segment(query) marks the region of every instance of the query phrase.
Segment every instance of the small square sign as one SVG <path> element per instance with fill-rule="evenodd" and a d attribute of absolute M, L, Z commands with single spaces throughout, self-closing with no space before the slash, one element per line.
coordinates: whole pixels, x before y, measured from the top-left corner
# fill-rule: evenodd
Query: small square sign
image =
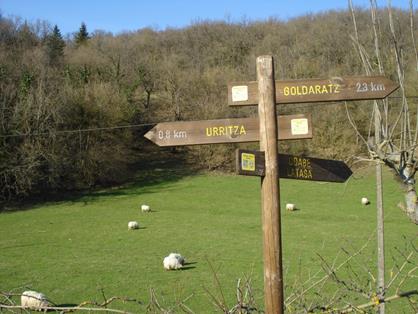
<path fill-rule="evenodd" d="M 241 158 L 241 164 L 242 170 L 247 171 L 255 171 L 255 155 L 253 154 L 246 153 L 242 153 Z"/>
<path fill-rule="evenodd" d="M 292 119 L 291 122 L 291 131 L 292 135 L 301 135 L 308 134 L 309 132 L 308 119 L 304 118 L 300 119 Z"/>
<path fill-rule="evenodd" d="M 242 86 L 233 86 L 232 89 L 232 100 L 233 102 L 246 101 L 248 100 L 248 86 L 244 85 Z"/>

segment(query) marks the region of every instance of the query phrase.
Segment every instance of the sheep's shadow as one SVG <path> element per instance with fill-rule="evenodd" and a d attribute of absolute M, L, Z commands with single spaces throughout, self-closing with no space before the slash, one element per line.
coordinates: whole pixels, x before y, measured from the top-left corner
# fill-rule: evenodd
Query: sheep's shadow
<path fill-rule="evenodd" d="M 190 266 L 198 263 L 196 262 L 185 262 L 183 266 L 180 270 L 189 270 L 194 269 L 197 267 L 195 266 Z"/>
<path fill-rule="evenodd" d="M 139 228 L 129 229 L 128 230 L 128 231 L 132 231 L 139 230 L 147 229 L 147 227 L 137 227 Z"/>
<path fill-rule="evenodd" d="M 182 266 L 184 267 L 180 268 L 181 271 L 185 271 L 189 270 L 194 269 L 197 267 L 195 266 Z"/>
<path fill-rule="evenodd" d="M 58 304 L 55 306 L 60 307 L 76 307 L 80 304 L 68 303 L 64 303 L 62 304 Z"/>

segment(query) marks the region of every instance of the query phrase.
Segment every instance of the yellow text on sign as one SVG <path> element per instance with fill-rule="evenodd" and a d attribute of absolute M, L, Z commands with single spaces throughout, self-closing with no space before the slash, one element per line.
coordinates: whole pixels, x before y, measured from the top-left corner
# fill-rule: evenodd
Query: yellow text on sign
<path fill-rule="evenodd" d="M 285 86 L 283 89 L 283 95 L 286 96 L 298 96 L 313 95 L 332 94 L 336 94 L 340 93 L 340 85 L 338 84 L 319 84 L 315 85 L 311 85 L 289 86 Z"/>
<path fill-rule="evenodd" d="M 255 171 L 255 156 L 254 154 L 242 153 L 241 158 L 241 164 L 242 170 L 249 171 Z"/>
<path fill-rule="evenodd" d="M 243 125 L 229 125 L 225 126 L 221 126 L 207 127 L 206 130 L 206 136 L 210 137 L 223 136 L 229 136 L 234 137 L 247 134 L 246 133 L 245 126 Z"/>
<path fill-rule="evenodd" d="M 299 179 L 313 179 L 312 167 L 311 164 L 310 160 L 306 158 L 293 156 L 289 158 L 289 167 L 287 171 L 288 173 L 288 177 Z"/>

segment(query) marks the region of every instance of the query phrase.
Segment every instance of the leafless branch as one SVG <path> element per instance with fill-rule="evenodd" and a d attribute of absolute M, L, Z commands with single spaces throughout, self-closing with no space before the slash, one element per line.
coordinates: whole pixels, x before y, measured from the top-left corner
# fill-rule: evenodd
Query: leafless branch
<path fill-rule="evenodd" d="M 360 139 L 363 141 L 369 151 L 370 154 L 371 152 L 369 145 L 367 141 L 359 131 L 357 127 L 357 126 L 352 118 L 348 108 L 347 102 L 344 102 L 347 115 L 349 121 L 351 125 Z"/>
<path fill-rule="evenodd" d="M 374 272 L 369 266 L 373 259 L 365 249 L 374 236 L 372 233 L 366 244 L 361 249 L 357 250 L 347 243 L 349 249 L 341 247 L 341 252 L 345 254 L 343 261 L 337 264 L 338 257 L 329 262 L 322 255 L 318 255 L 322 267 L 321 276 L 317 273 L 313 276 L 309 274 L 309 280 L 303 282 L 300 278 L 291 285 L 291 293 L 285 301 L 286 310 L 290 313 L 334 313 L 369 312 L 369 308 L 384 302 L 388 303 L 400 299 L 407 299 L 411 307 L 415 306 L 417 293 L 416 288 L 408 290 L 402 290 L 403 285 L 409 287 L 416 282 L 418 265 L 416 257 L 418 253 L 412 242 L 404 238 L 404 247 L 394 249 L 393 262 L 397 273 L 391 277 L 391 281 L 385 290 L 389 297 L 377 297 Z M 333 291 L 332 295 L 323 291 Z"/>
<path fill-rule="evenodd" d="M 412 255 L 413 257 L 414 252 L 410 252 L 410 253 L 405 259 L 405 260 L 402 265 L 398 270 L 393 276 L 389 283 L 387 285 L 388 290 L 397 279 L 404 269 L 410 262 Z M 391 272 L 392 274 L 392 271 Z"/>
<path fill-rule="evenodd" d="M 306 288 L 302 288 L 300 292 L 290 294 L 286 299 L 285 301 L 285 305 L 288 306 L 292 305 L 296 300 L 310 291 L 325 281 L 329 279 L 332 275 L 332 273 L 326 273 L 325 275 L 320 278 L 320 279 L 313 282 Z M 333 273 L 335 273 L 357 256 L 360 255 L 363 250 L 365 250 L 369 243 L 372 238 L 372 235 L 367 241 L 360 249 L 349 256 L 342 262 L 337 266 L 336 265 L 333 269 Z"/>
<path fill-rule="evenodd" d="M 123 313 L 130 314 L 130 312 L 122 310 L 108 308 L 108 304 L 109 305 L 116 301 L 129 302 L 138 304 L 142 304 L 141 302 L 135 299 L 126 297 L 120 297 L 114 296 L 110 298 L 105 298 L 103 289 L 101 290 L 104 300 L 101 304 L 93 301 L 84 301 L 79 304 L 75 306 L 59 306 L 50 301 L 48 301 L 52 306 L 42 307 L 38 310 L 47 311 L 60 311 L 64 312 L 77 311 L 107 311 L 111 313 Z M 30 313 L 26 307 L 17 304 L 13 301 L 13 297 L 20 297 L 23 295 L 19 293 L 7 292 L 0 292 L 0 296 L 4 298 L 3 300 L 0 300 L 0 309 L 7 309 L 13 311 L 14 310 L 25 311 L 25 313 Z"/>
<path fill-rule="evenodd" d="M 413 2 L 414 1 L 410 0 L 409 3 L 410 22 L 410 27 L 412 42 L 414 50 L 416 62 L 416 69 L 418 72 L 418 55 L 416 45 L 414 30 L 415 30 L 414 17 L 414 13 Z"/>
<path fill-rule="evenodd" d="M 412 290 L 410 291 L 409 291 L 393 295 L 385 298 L 381 300 L 375 298 L 371 301 L 360 305 L 354 306 L 355 305 L 350 305 L 344 308 L 338 309 L 334 309 L 331 311 L 323 312 L 326 313 L 340 313 L 342 314 L 355 312 L 364 312 L 362 311 L 368 308 L 373 307 L 381 303 L 389 303 L 389 302 L 397 300 L 401 298 L 408 298 L 408 300 L 411 296 L 418 295 L 418 290 Z"/>
<path fill-rule="evenodd" d="M 357 24 L 355 14 L 354 7 L 352 1 L 353 0 L 349 0 L 349 6 L 353 22 L 354 28 L 354 38 L 352 35 L 351 37 L 357 49 L 361 59 L 363 65 L 367 75 L 370 75 L 370 70 L 371 66 L 369 62 L 367 56 L 366 58 L 367 53 L 360 43 Z"/>
<path fill-rule="evenodd" d="M 60 311 L 64 312 L 77 311 L 82 311 L 93 312 L 91 311 L 100 312 L 120 313 L 127 314 L 135 314 L 133 313 L 121 310 L 105 308 L 95 307 L 62 307 L 56 306 L 58 307 L 41 307 L 40 306 L 39 311 Z M 0 304 L 0 310 L 3 309 L 9 309 L 24 310 L 28 313 L 30 313 L 31 312 L 27 312 L 27 308 L 19 305 L 12 305 Z"/>
<path fill-rule="evenodd" d="M 207 259 L 208 264 L 214 277 L 215 283 L 218 291 L 220 295 L 220 298 L 217 298 L 208 288 L 204 287 L 205 290 L 212 300 L 214 304 L 215 305 L 225 313 L 228 313 L 228 308 L 221 284 L 216 271 L 214 268 L 212 263 Z"/>

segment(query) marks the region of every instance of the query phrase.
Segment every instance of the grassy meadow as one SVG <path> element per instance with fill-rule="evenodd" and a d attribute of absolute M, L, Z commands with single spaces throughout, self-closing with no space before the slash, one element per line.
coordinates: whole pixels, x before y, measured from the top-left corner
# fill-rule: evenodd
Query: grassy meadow
<path fill-rule="evenodd" d="M 145 312 L 152 287 L 161 305 L 167 307 L 190 296 L 186 303 L 195 313 L 213 313 L 217 311 L 204 288 L 219 296 L 211 265 L 216 271 L 228 304 L 233 307 L 237 279 L 251 276 L 257 303 L 263 307 L 263 275 L 260 203 L 260 178 L 215 174 L 175 176 L 160 169 L 154 169 L 152 178 L 139 180 L 134 184 L 94 192 L 88 195 L 63 201 L 38 204 L 19 211 L 9 211 L 0 213 L 0 291 L 22 291 L 27 287 L 44 293 L 57 304 L 77 304 L 87 300 L 102 300 L 101 288 L 107 296 L 128 296 L 142 301 L 144 306 L 114 305 L 138 313 Z M 281 180 L 281 203 L 283 208 L 287 202 L 295 203 L 300 210 L 293 212 L 282 211 L 285 281 L 289 286 L 299 276 L 306 278 L 321 268 L 318 254 L 331 263 L 336 258 L 342 260 L 341 247 L 353 252 L 361 247 L 372 236 L 364 257 L 374 272 L 376 215 L 373 170 L 355 174 L 346 184 L 308 182 L 292 180 Z M 411 223 L 396 205 L 402 198 L 399 185 L 389 172 L 385 172 L 384 196 L 387 267 L 388 279 L 395 247 L 405 245 L 404 236 L 417 244 L 417 226 Z M 185 256 L 188 263 L 182 271 L 164 271 L 161 260 L 171 252 L 178 252 Z M 405 301 L 397 301 L 387 307 L 389 313 L 411 313 Z M 142 227 L 138 230 L 128 230 L 127 225 L 129 220 L 137 220 Z M 140 204 L 149 204 L 154 211 L 150 213 L 140 213 Z M 371 201 L 371 206 L 361 206 L 360 198 L 366 195 Z M 404 288 L 418 288 L 408 285 Z M 358 302 L 366 303 L 367 298 Z"/>

